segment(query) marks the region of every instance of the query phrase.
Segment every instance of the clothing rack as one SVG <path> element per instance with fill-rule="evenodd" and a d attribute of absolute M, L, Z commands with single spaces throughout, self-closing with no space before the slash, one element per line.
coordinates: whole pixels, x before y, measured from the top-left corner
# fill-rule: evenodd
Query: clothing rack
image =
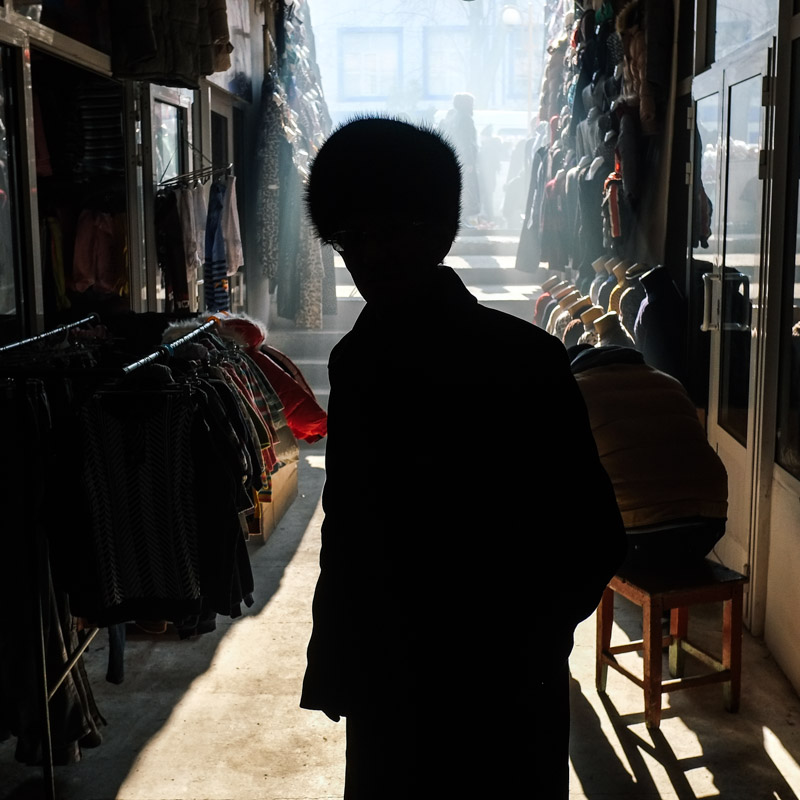
<path fill-rule="evenodd" d="M 42 751 L 43 793 L 44 800 L 56 800 L 53 757 L 53 746 L 49 705 L 56 693 L 78 663 L 81 657 L 99 632 L 97 627 L 90 628 L 84 634 L 77 648 L 69 654 L 63 668 L 55 675 L 48 676 L 45 604 L 48 600 L 50 583 L 48 542 L 36 525 L 33 556 L 36 572 L 37 600 L 36 614 L 38 631 L 36 638 L 34 658 L 37 670 L 36 683 L 42 732 L 41 747 Z M 216 327 L 219 320 L 214 317 L 174 341 L 160 345 L 155 351 L 121 368 L 106 370 L 101 368 L 96 371 L 110 378 L 118 378 L 124 376 L 145 365 L 170 356 L 180 347 Z M 90 322 L 100 323 L 99 314 L 93 313 L 83 318 L 22 340 L 0 347 L 0 354 L 66 333 Z M 35 371 L 27 370 L 19 371 L 13 367 L 8 374 L 13 377 L 24 375 L 29 378 L 35 375 Z M 0 358 L 0 374 L 4 373 Z"/>
<path fill-rule="evenodd" d="M 159 190 L 191 183 L 197 181 L 204 183 L 213 178 L 231 173 L 234 165 L 230 162 L 227 166 L 220 167 L 206 166 L 159 182 L 158 186 Z"/>
<path fill-rule="evenodd" d="M 44 795 L 47 800 L 56 800 L 54 779 L 52 736 L 50 722 L 49 704 L 59 689 L 99 631 L 97 627 L 89 629 L 78 648 L 70 654 L 62 670 L 54 681 L 49 682 L 47 671 L 44 604 L 45 592 L 49 598 L 50 589 L 49 560 L 47 543 L 37 527 L 34 539 L 35 550 L 34 555 L 36 572 L 38 645 L 35 655 L 39 691 L 40 711 L 42 730 L 42 763 L 44 782 Z M 92 322 L 99 322 L 99 315 L 92 313 L 86 317 L 33 336 L 0 347 L 0 354 L 56 336 Z"/>
<path fill-rule="evenodd" d="M 202 333 L 208 331 L 216 326 L 217 321 L 215 318 L 210 320 L 176 340 L 170 343 L 160 345 L 154 352 L 124 367 L 122 371 L 127 374 L 142 366 L 153 362 L 165 356 L 170 356 L 179 347 L 195 338 Z"/>
<path fill-rule="evenodd" d="M 99 322 L 99 317 L 95 312 L 86 317 L 71 323 L 66 324 L 28 338 L 0 346 L 0 353 L 6 352 L 15 348 L 28 345 L 44 339 L 49 338 L 64 333 L 88 323 L 93 322 Z"/>

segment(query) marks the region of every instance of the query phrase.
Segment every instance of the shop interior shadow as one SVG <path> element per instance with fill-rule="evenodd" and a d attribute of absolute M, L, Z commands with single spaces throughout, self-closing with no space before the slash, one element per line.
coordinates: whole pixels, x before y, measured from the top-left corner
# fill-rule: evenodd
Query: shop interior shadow
<path fill-rule="evenodd" d="M 108 724 L 100 730 L 104 741 L 96 748 L 83 750 L 81 762 L 55 768 L 56 800 L 84 800 L 115 797 L 145 746 L 159 732 L 194 681 L 209 668 L 219 648 L 224 647 L 226 635 L 240 621 L 218 617 L 216 631 L 186 641 L 168 631 L 162 636 L 139 637 L 129 636 L 125 652 L 125 678 L 121 685 L 105 682 L 108 659 L 108 641 L 102 630 L 84 656 L 87 671 L 98 706 Z M 309 465 L 308 459 L 325 454 L 323 440 L 314 445 L 300 444 L 299 495 L 266 544 L 253 544 L 249 546 L 255 585 L 254 605 L 245 611 L 242 619 L 255 617 L 266 607 L 279 588 L 285 571 L 298 549 L 318 504 L 324 480 L 324 470 Z M 0 799 L 5 800 L 44 800 L 43 768 L 14 762 L 14 737 L 0 744 Z M 140 703 L 135 698 L 150 698 L 150 702 Z M 302 675 L 298 675 L 298 693 Z"/>

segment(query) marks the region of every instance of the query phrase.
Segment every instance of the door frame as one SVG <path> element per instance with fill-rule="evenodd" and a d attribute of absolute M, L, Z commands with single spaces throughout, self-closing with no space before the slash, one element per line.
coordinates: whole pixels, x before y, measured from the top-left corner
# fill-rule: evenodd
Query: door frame
<path fill-rule="evenodd" d="M 18 291 L 21 335 L 26 336 L 35 334 L 44 330 L 44 296 L 41 266 L 41 248 L 38 234 L 39 226 L 38 205 L 36 197 L 37 187 L 32 92 L 32 77 L 29 50 L 30 43 L 28 35 L 16 26 L 0 18 L 0 44 L 13 49 L 14 73 L 15 116 L 8 124 L 14 128 L 14 134 L 20 148 L 17 176 L 19 183 L 17 199 L 19 203 L 18 218 L 19 238 L 17 256 L 21 262 L 18 277 L 22 284 Z"/>

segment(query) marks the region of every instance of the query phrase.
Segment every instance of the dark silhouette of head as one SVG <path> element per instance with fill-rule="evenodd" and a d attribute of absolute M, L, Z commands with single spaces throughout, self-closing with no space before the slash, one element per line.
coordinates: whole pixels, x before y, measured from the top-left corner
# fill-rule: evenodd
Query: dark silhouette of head
<path fill-rule="evenodd" d="M 450 248 L 458 230 L 460 213 L 461 175 L 458 159 L 452 147 L 434 130 L 387 117 L 376 116 L 354 119 L 335 130 L 322 146 L 312 164 L 305 200 L 310 219 L 319 237 L 339 250 L 358 288 L 366 299 L 389 299 L 438 266 Z"/>

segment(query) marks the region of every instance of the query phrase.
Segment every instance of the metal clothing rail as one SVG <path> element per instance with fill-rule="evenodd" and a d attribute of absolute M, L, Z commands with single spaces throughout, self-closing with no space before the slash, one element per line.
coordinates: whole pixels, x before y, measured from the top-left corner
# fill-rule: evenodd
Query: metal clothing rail
<path fill-rule="evenodd" d="M 122 368 L 123 373 L 127 374 L 140 367 L 153 362 L 165 356 L 171 356 L 176 349 L 195 338 L 200 334 L 209 330 L 216 326 L 217 322 L 216 318 L 213 318 L 173 342 L 161 345 L 152 353 Z"/>
<path fill-rule="evenodd" d="M 99 322 L 99 316 L 95 312 L 86 317 L 76 321 L 47 331 L 22 340 L 16 341 L 0 347 L 0 354 L 15 348 L 28 345 L 59 334 L 67 332 L 82 325 L 92 322 Z"/>
<path fill-rule="evenodd" d="M 205 182 L 209 179 L 218 175 L 229 174 L 233 171 L 233 163 L 220 167 L 207 166 L 164 180 L 159 181 L 158 185 L 159 190 L 192 182 L 197 181 Z"/>

